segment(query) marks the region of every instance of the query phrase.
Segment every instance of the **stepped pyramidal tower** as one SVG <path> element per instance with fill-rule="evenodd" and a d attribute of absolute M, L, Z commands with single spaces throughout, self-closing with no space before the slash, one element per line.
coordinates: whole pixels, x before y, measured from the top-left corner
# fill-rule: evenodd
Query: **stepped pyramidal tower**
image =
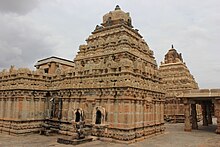
<path fill-rule="evenodd" d="M 184 61 L 183 60 L 181 53 L 178 53 L 175 48 L 174 50 L 173 44 L 170 50 L 169 48 L 169 50 L 165 56 L 164 60 L 165 61 L 160 64 L 159 71 L 162 79 L 163 85 L 166 90 L 165 110 L 164 111 L 165 115 L 165 119 L 170 121 L 177 122 L 183 122 L 185 118 L 184 117 L 184 109 L 183 102 L 179 99 L 176 97 L 179 95 L 184 91 L 186 90 L 199 89 L 198 85 L 195 80 L 193 76 L 191 74 Z M 199 106 L 197 106 L 197 114 L 199 118 L 201 115 L 201 111 Z"/>
<path fill-rule="evenodd" d="M 101 137 L 105 137 L 123 141 L 131 141 L 164 131 L 164 98 L 165 94 L 162 88 L 161 80 L 156 62 L 152 51 L 137 30 L 133 28 L 131 18 L 128 13 L 123 12 L 118 5 L 114 10 L 104 15 L 102 25 L 97 25 L 92 33 L 87 39 L 85 45 L 80 45 L 78 53 L 73 61 L 68 60 L 56 57 L 51 57 L 44 59 L 38 61 L 35 66 L 38 70 L 32 71 L 26 68 L 17 69 L 13 66 L 8 70 L 3 70 L 0 74 L 0 130 L 12 134 L 22 134 L 41 131 L 51 131 L 67 135 L 73 135 L 76 130 L 72 124 L 81 121 L 85 122 L 85 129 L 87 134 Z"/>
<path fill-rule="evenodd" d="M 84 110 L 86 114 L 86 119 L 88 123 L 95 124 L 94 128 L 103 125 L 107 126 L 107 131 L 101 133 L 95 129 L 92 132 L 93 135 L 101 135 L 101 136 L 114 138 L 120 140 L 131 140 L 164 131 L 163 125 L 164 123 L 163 111 L 164 107 L 164 92 L 162 91 L 158 69 L 152 50 L 150 50 L 147 44 L 137 30 L 133 28 L 131 18 L 128 13 L 123 12 L 117 5 L 115 10 L 108 13 L 103 16 L 103 21 L 101 25 L 97 25 L 95 29 L 86 41 L 88 44 L 81 45 L 78 54 L 74 60 L 75 66 L 67 75 L 71 76 L 72 82 L 67 79 L 65 79 L 71 83 L 76 83 L 78 84 L 69 86 L 77 93 L 81 93 L 80 97 L 75 97 L 75 101 L 84 99 L 86 101 L 77 106 Z M 101 120 L 98 122 L 98 112 L 101 112 Z"/>

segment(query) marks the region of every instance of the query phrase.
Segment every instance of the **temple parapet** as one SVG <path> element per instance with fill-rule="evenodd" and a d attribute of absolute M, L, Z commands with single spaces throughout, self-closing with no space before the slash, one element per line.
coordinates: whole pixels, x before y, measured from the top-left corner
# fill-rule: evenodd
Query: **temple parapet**
<path fill-rule="evenodd" d="M 22 68 L 16 69 L 14 66 L 12 69 L 11 67 L 8 71 L 4 70 L 5 71 L 0 72 L 0 90 L 4 90 L 23 89 L 31 89 L 40 90 L 44 90 L 48 89 L 49 84 L 50 76 L 44 73 L 39 71 L 40 70 L 32 71 L 27 68 Z"/>

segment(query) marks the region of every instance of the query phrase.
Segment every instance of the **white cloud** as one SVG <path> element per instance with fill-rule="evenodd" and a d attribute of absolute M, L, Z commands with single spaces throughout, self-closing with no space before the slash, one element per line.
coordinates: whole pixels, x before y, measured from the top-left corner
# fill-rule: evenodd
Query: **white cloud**
<path fill-rule="evenodd" d="M 11 65 L 15 65 L 19 67 L 24 66 L 32 67 L 35 61 L 40 58 L 47 56 L 50 56 L 52 53 L 52 48 L 58 44 L 57 40 L 51 40 L 53 37 L 47 29 L 41 26 L 37 26 L 33 21 L 26 16 L 19 16 L 15 14 L 0 14 L 0 52 L 1 50 L 0 59 L 0 68 L 6 68 Z"/>
<path fill-rule="evenodd" d="M 38 6 L 39 2 L 39 0 L 0 0 L 0 10 L 1 12 L 10 13 L 8 12 L 20 14 L 25 14 L 29 12 Z"/>

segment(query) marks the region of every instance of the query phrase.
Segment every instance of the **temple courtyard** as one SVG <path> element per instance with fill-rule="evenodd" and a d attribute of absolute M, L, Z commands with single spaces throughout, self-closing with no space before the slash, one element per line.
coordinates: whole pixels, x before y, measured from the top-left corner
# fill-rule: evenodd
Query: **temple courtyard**
<path fill-rule="evenodd" d="M 216 119 L 213 119 L 213 125 L 206 126 L 202 126 L 202 124 L 200 121 L 199 125 L 199 130 L 192 130 L 192 132 L 185 132 L 183 131 L 184 127 L 184 123 L 180 123 L 174 124 L 167 123 L 165 124 L 166 130 L 164 134 L 158 135 L 129 145 L 114 143 L 106 142 L 98 140 L 80 145 L 76 146 L 83 147 L 88 147 L 86 146 L 95 147 L 103 147 L 101 146 L 110 147 L 132 146 L 139 147 L 220 147 L 220 144 L 219 135 L 215 133 L 216 125 Z M 7 134 L 1 133 L 0 134 L 0 147 L 55 147 L 68 147 L 73 145 L 66 145 L 60 144 L 56 142 L 57 138 L 61 136 L 55 134 L 51 136 L 46 136 L 35 134 L 28 135 L 24 136 L 12 136 Z"/>

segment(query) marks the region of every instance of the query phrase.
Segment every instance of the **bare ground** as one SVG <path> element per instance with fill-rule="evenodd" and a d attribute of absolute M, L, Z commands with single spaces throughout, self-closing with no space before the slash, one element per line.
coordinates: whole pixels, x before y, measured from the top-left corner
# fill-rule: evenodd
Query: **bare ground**
<path fill-rule="evenodd" d="M 216 119 L 213 120 L 214 124 L 207 127 L 202 126 L 200 122 L 199 126 L 199 130 L 194 130 L 191 132 L 184 132 L 183 130 L 184 124 L 178 123 L 180 124 L 165 124 L 166 128 L 166 130 L 164 134 L 156 136 L 146 139 L 142 141 L 127 145 L 100 141 L 99 140 L 88 143 L 83 144 L 81 145 L 77 145 L 77 147 L 104 147 L 102 146 L 109 147 L 123 147 L 127 146 L 136 147 L 220 147 L 220 136 L 219 134 L 215 134 L 216 124 Z M 0 147 L 69 147 L 73 145 L 68 145 L 60 144 L 56 142 L 57 138 L 61 135 L 45 136 L 35 134 L 24 136 L 13 136 L 6 134 L 1 134 L 0 132 Z"/>

